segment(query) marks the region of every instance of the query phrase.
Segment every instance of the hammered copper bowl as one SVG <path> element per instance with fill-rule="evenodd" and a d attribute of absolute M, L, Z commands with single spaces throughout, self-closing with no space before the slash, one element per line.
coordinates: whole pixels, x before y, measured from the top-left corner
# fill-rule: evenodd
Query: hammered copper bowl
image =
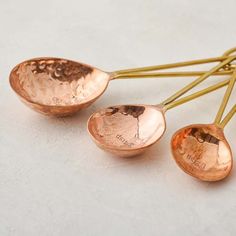
<path fill-rule="evenodd" d="M 98 98 L 105 90 L 108 84 L 110 75 L 109 74 L 91 66 L 65 59 L 55 58 L 36 58 L 21 63 L 12 70 L 10 74 L 10 84 L 12 88 L 26 105 L 38 112 L 46 115 L 63 116 L 71 115 L 88 106 Z"/>
<path fill-rule="evenodd" d="M 123 157 L 131 157 L 142 153 L 159 140 L 165 132 L 166 124 L 164 114 L 160 107 L 148 105 L 122 105 L 105 108 L 93 114 L 92 114 L 88 121 L 88 130 L 93 140 L 97 145 L 97 146 L 106 151 L 115 155 Z"/>

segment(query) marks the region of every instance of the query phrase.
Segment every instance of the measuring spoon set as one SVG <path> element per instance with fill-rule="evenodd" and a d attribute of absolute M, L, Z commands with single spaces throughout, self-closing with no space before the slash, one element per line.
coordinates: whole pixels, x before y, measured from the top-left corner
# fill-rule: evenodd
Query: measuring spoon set
<path fill-rule="evenodd" d="M 97 100 L 105 91 L 110 81 L 116 79 L 174 77 L 197 77 L 196 79 L 163 101 L 156 104 L 145 105 L 139 104 L 117 105 L 102 109 L 92 114 L 88 121 L 88 131 L 93 141 L 103 150 L 116 155 L 124 157 L 134 156 L 144 152 L 164 135 L 166 128 L 166 122 L 165 115 L 168 110 L 223 87 L 227 88 L 214 122 L 209 124 L 195 124 L 187 126 L 177 131 L 171 139 L 171 147 L 173 156 L 178 166 L 189 175 L 204 181 L 216 181 L 221 180 L 228 176 L 232 168 L 233 160 L 231 148 L 224 135 L 224 128 L 236 111 L 236 104 L 222 119 L 236 80 L 235 47 L 225 52 L 222 56 L 204 59 L 152 66 L 107 72 L 83 63 L 60 58 L 35 58 L 23 62 L 14 67 L 10 74 L 9 82 L 12 88 L 23 102 L 29 107 L 42 114 L 61 117 L 71 115 L 87 107 Z M 183 97 L 186 93 L 213 75 L 230 77 L 211 86 Z M 203 64 L 218 63 L 208 71 L 183 71 L 169 72 L 164 70 Z"/>

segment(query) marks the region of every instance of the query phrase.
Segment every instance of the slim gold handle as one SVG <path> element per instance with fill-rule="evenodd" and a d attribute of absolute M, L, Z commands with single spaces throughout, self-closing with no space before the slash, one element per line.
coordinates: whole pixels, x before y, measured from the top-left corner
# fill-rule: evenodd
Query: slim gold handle
<path fill-rule="evenodd" d="M 181 62 L 173 63 L 168 64 L 151 66 L 145 67 L 135 68 L 131 69 L 121 70 L 113 72 L 115 79 L 118 75 L 119 78 L 119 74 L 126 74 L 136 72 L 141 72 L 159 70 L 169 69 L 173 68 L 190 66 L 195 65 L 204 64 L 209 63 L 222 61 L 226 60 L 229 56 L 220 56 L 222 57 L 217 57 L 204 59 L 194 60 Z"/>
<path fill-rule="evenodd" d="M 231 56 L 233 57 L 228 57 L 227 59 L 220 63 L 204 74 L 202 75 L 198 78 L 184 87 L 168 98 L 164 101 L 162 103 L 163 107 L 164 106 L 172 102 L 190 90 L 194 87 L 196 86 L 205 80 L 214 73 L 222 68 L 226 65 L 230 63 L 231 62 L 236 59 L 236 56 Z"/>
<path fill-rule="evenodd" d="M 216 62 L 221 62 L 225 60 L 229 57 L 233 55 L 236 50 L 236 48 L 232 48 L 228 50 L 222 55 L 223 56 L 203 59 L 193 60 L 167 64 L 150 66 L 121 70 L 115 71 L 111 73 L 112 77 L 111 79 L 133 78 L 155 77 L 174 76 L 172 77 L 181 76 L 192 76 L 203 75 L 201 74 L 205 72 L 198 71 L 186 72 L 173 72 L 159 73 L 141 74 L 143 75 L 139 74 L 145 72 L 150 72 L 168 69 L 182 67 L 197 65 Z M 217 73 L 213 73 L 217 75 L 223 74 L 227 74 L 232 73 L 227 71 L 228 70 L 232 68 L 229 64 L 221 73 L 215 72 Z"/>
<path fill-rule="evenodd" d="M 177 106 L 187 102 L 204 95 L 208 93 L 212 92 L 227 85 L 229 83 L 230 79 L 228 79 L 214 85 L 199 91 L 185 97 L 181 98 L 177 100 L 167 104 L 168 105 L 164 105 L 165 109 L 168 110 L 173 108 Z"/>
<path fill-rule="evenodd" d="M 180 71 L 176 72 L 165 72 L 147 73 L 137 73 L 139 72 L 133 73 L 121 74 L 113 75 L 116 76 L 111 78 L 115 79 L 120 79 L 139 78 L 146 78 L 165 77 L 187 77 L 196 76 L 200 76 L 206 73 L 206 71 Z M 221 71 L 217 71 L 211 75 L 220 76 L 232 74 L 233 70 L 223 70 Z"/>
<path fill-rule="evenodd" d="M 222 128 L 224 128 L 228 123 L 236 112 L 236 104 L 235 104 L 228 113 L 225 117 L 221 122 L 219 126 Z"/>
<path fill-rule="evenodd" d="M 220 122 L 222 118 L 224 112 L 229 99 L 233 89 L 234 85 L 236 81 L 236 68 L 231 78 L 228 86 L 223 98 L 219 109 L 214 122 L 215 124 L 220 125 Z"/>

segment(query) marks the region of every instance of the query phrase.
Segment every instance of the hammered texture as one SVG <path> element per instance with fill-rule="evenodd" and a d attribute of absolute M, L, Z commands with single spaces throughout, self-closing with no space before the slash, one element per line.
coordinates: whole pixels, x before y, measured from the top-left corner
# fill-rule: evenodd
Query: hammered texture
<path fill-rule="evenodd" d="M 90 66 L 72 61 L 61 59 L 42 58 L 40 59 L 33 59 L 20 64 L 11 72 L 10 81 L 13 88 L 20 96 L 30 102 L 48 106 L 71 106 L 84 104 L 93 100 L 100 96 L 104 91 L 109 81 L 109 75 L 106 73 Z"/>
<path fill-rule="evenodd" d="M 124 150 L 127 152 L 122 153 L 122 156 L 128 155 L 137 149 L 141 149 L 152 144 L 156 141 L 161 137 L 165 130 L 165 122 L 163 114 L 160 110 L 150 106 L 134 105 L 125 105 L 123 106 L 113 106 L 93 114 L 90 119 L 88 123 L 88 128 L 90 133 L 98 145 L 102 148 L 112 152 L 117 155 Z"/>

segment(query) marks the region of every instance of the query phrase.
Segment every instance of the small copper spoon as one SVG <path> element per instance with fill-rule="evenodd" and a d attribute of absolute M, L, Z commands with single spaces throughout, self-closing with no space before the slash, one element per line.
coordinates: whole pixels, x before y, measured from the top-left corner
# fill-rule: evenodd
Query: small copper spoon
<path fill-rule="evenodd" d="M 205 73 L 204 71 L 169 72 L 155 73 L 140 73 L 143 72 L 167 69 L 221 61 L 226 60 L 229 56 L 228 54 L 220 57 L 197 60 L 177 63 L 139 68 L 130 69 L 112 72 L 106 72 L 86 64 L 65 59 L 57 58 L 37 58 L 25 61 L 17 65 L 10 73 L 10 85 L 24 103 L 36 111 L 37 111 L 46 115 L 64 116 L 73 114 L 87 107 L 94 102 L 97 98 L 101 96 L 107 87 L 110 80 L 121 78 L 137 78 L 160 77 L 173 76 L 171 77 L 182 76 L 192 76 L 201 75 Z M 220 71 L 216 71 L 214 75 L 222 75 L 231 74 L 232 72 L 229 64 L 228 67 Z"/>
<path fill-rule="evenodd" d="M 221 123 L 221 119 L 236 79 L 236 73 L 235 71 L 229 84 L 217 115 L 213 124 L 198 124 L 190 125 L 179 130 L 173 135 L 171 142 L 172 153 L 175 160 L 179 167 L 188 174 L 201 180 L 206 181 L 216 181 L 221 180 L 228 176 L 232 168 L 233 162 L 231 149 L 225 137 L 223 129 L 228 122 L 235 113 L 236 111 L 236 104 L 225 117 Z"/>
<path fill-rule="evenodd" d="M 176 106 L 191 100 L 221 87 L 227 84 L 228 80 L 217 84 L 176 101 L 175 100 L 198 84 L 206 79 L 215 72 L 235 59 L 235 56 L 227 59 L 182 89 L 158 105 L 126 105 L 114 106 L 103 109 L 93 114 L 88 121 L 88 131 L 97 145 L 104 150 L 119 156 L 133 156 L 141 153 L 147 149 L 151 145 L 158 141 L 164 133 L 166 128 L 165 115 L 164 116 L 165 111 Z"/>

